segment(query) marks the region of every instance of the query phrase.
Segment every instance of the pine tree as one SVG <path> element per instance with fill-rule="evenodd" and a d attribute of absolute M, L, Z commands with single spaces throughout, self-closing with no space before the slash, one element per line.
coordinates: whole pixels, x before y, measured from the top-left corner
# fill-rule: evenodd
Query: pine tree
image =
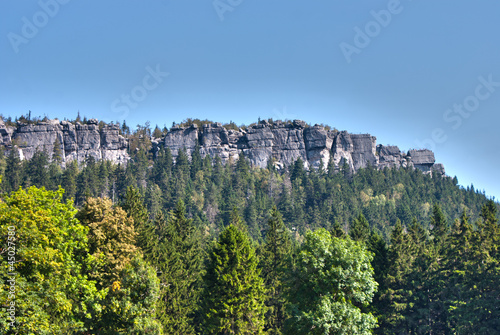
<path fill-rule="evenodd" d="M 275 335 L 282 334 L 284 323 L 287 317 L 285 309 L 284 282 L 284 276 L 287 269 L 288 261 L 292 251 L 292 246 L 288 232 L 283 222 L 281 214 L 274 205 L 270 212 L 270 217 L 268 221 L 266 234 L 265 243 L 262 247 L 262 251 L 260 256 L 261 262 L 262 274 L 268 293 L 266 304 L 268 311 L 266 314 L 266 324 L 265 328 L 270 335 Z"/>
<path fill-rule="evenodd" d="M 203 298 L 203 333 L 208 334 L 263 334 L 265 308 L 265 290 L 263 279 L 259 276 L 258 261 L 248 236 L 232 224 L 222 231 L 217 242 L 212 245 L 206 273 L 204 277 L 205 288 Z"/>

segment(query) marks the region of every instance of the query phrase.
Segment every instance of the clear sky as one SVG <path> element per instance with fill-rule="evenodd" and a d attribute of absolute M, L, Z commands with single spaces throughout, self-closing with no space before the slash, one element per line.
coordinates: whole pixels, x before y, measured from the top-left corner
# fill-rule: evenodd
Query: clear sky
<path fill-rule="evenodd" d="M 461 185 L 473 185 L 490 196 L 500 197 L 499 165 L 500 121 L 500 1 L 428 0 L 375 1 L 289 0 L 188 0 L 112 1 L 44 0 L 36 1 L 2 0 L 0 4 L 0 113 L 6 116 L 19 116 L 31 109 L 32 115 L 74 119 L 79 111 L 81 115 L 107 121 L 126 121 L 129 127 L 149 122 L 167 127 L 188 117 L 248 125 L 259 118 L 302 119 L 311 124 L 322 123 L 354 133 L 369 133 L 377 137 L 377 143 L 398 145 L 402 150 L 426 147 L 434 149 L 437 161 L 443 163 L 449 175 L 457 176 Z"/>

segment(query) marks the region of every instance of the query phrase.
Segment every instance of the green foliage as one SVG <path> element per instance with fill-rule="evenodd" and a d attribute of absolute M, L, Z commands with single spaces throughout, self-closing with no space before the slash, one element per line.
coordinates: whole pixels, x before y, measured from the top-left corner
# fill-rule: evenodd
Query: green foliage
<path fill-rule="evenodd" d="M 270 212 L 270 217 L 268 221 L 268 228 L 266 232 L 265 242 L 263 246 L 260 254 L 262 273 L 261 273 L 268 292 L 266 303 L 268 310 L 266 314 L 266 324 L 265 328 L 268 334 L 273 335 L 282 334 L 283 325 L 287 317 L 285 309 L 286 299 L 284 293 L 284 280 L 289 260 L 292 253 L 292 246 L 289 234 L 283 222 L 281 215 L 275 205 Z"/>
<path fill-rule="evenodd" d="M 174 210 L 170 212 L 166 223 L 163 217 L 163 213 L 159 212 L 155 215 L 154 227 L 150 234 L 150 242 L 144 250 L 147 258 L 152 265 L 156 267 L 162 286 L 160 293 L 159 314 L 163 329 L 166 334 L 195 334 L 195 313 L 198 305 L 201 283 L 203 252 L 201 245 L 201 239 L 193 225 L 193 220 L 186 218 L 186 210 L 184 204 L 181 200 Z"/>
<path fill-rule="evenodd" d="M 5 188 L 7 192 L 16 191 L 21 185 L 21 162 L 18 149 L 14 146 L 10 151 L 7 157 L 6 162 L 5 174 L 4 183 L 6 184 Z"/>
<path fill-rule="evenodd" d="M 138 189 L 132 186 L 129 186 L 126 192 L 123 200 L 121 204 L 121 208 L 133 219 L 134 229 L 137 234 L 136 241 L 137 246 L 141 248 L 145 247 L 150 237 L 146 232 L 148 230 L 149 222 L 149 215 L 147 210 L 143 202 L 143 198 L 141 194 Z"/>
<path fill-rule="evenodd" d="M 373 269 L 371 265 L 372 256 L 361 243 L 348 239 L 341 239 L 334 237 L 324 229 L 320 229 L 314 232 L 307 232 L 304 241 L 299 250 L 295 266 L 290 275 L 290 290 L 288 294 L 289 308 L 292 317 L 287 324 L 288 334 L 370 334 L 372 329 L 376 326 L 376 319 L 371 314 L 362 312 L 359 306 L 366 306 L 371 302 L 378 285 L 373 278 Z"/>
<path fill-rule="evenodd" d="M 157 302 L 160 292 L 160 282 L 156 275 L 155 270 L 144 261 L 141 256 L 136 256 L 122 269 L 119 276 L 119 280 L 113 282 L 105 301 L 105 308 L 103 318 L 93 324 L 93 329 L 98 331 L 99 334 L 115 334 L 119 333 L 134 334 L 163 334 L 160 322 L 156 319 L 157 309 Z"/>
<path fill-rule="evenodd" d="M 367 241 L 370 235 L 370 228 L 369 223 L 366 219 L 362 213 L 361 212 L 358 216 L 352 223 L 349 230 L 349 234 L 350 238 L 356 241 L 363 241 L 361 242 Z"/>
<path fill-rule="evenodd" d="M 149 123 L 130 132 L 124 121 L 121 132 L 129 139 L 131 160 L 124 166 L 96 160 L 89 156 L 81 166 L 75 160 L 62 169 L 51 158 L 59 155 L 39 150 L 31 161 L 21 161 L 15 145 L 5 156 L 0 149 L 0 173 L 5 173 L 0 191 L 9 192 L 32 185 L 56 191 L 60 184 L 66 189 L 63 200 L 74 198 L 82 216 L 83 226 L 89 228 L 88 240 L 75 256 L 84 276 L 96 281 L 97 294 L 103 294 L 122 282 L 125 271 L 141 248 L 148 263 L 154 267 L 161 281 L 157 316 L 165 333 L 187 334 L 204 331 L 202 320 L 207 320 L 207 306 L 199 301 L 203 257 L 207 240 L 213 239 L 232 224 L 248 239 L 249 249 L 258 248 L 261 261 L 259 265 L 267 292 L 263 299 L 267 306 L 263 331 L 278 334 L 287 315 L 281 306 L 288 303 L 282 276 L 294 274 L 297 255 L 292 253 L 291 263 L 283 261 L 290 256 L 284 232 L 291 232 L 291 241 L 298 246 L 304 239 L 305 231 L 325 228 L 334 236 L 353 243 L 352 239 L 372 253 L 373 277 L 380 285 L 369 306 L 353 303 L 362 315 L 371 313 L 378 318 L 380 327 L 373 332 L 383 334 L 408 333 L 492 333 L 498 328 L 499 236 L 497 205 L 472 187 L 460 188 L 456 178 L 430 176 L 410 168 L 376 170 L 370 166 L 353 174 L 344 159 L 337 166 L 331 157 L 325 169 L 307 171 L 299 158 L 289 169 L 281 170 L 271 159 L 265 169 L 253 168 L 244 155 L 223 165 L 220 157 L 202 157 L 202 149 L 179 150 L 175 161 L 169 148 L 153 149 Z M 118 321 L 129 312 L 111 314 L 111 290 L 109 297 L 97 296 L 87 307 L 89 317 L 74 317 L 83 328 L 90 329 L 107 318 L 121 323 L 121 332 L 131 332 L 131 325 Z M 353 310 L 322 299 L 311 312 L 327 324 L 332 310 L 345 311 L 346 319 Z M 86 203 L 93 197 L 110 198 L 105 205 Z M 127 294 L 114 296 L 117 306 L 131 299 Z M 204 125 L 211 121 L 188 120 L 186 125 Z M 50 316 L 57 319 L 64 314 L 57 311 Z M 259 310 L 256 317 L 260 320 L 263 311 Z M 153 318 L 147 321 L 154 328 Z M 118 209 L 116 202 L 126 210 Z"/>
<path fill-rule="evenodd" d="M 135 245 L 136 241 L 136 233 L 134 229 L 133 220 L 122 208 L 112 205 L 111 199 L 92 198 L 88 198 L 79 212 L 78 211 L 77 217 L 83 225 L 89 228 L 88 237 L 89 252 L 95 257 L 101 260 L 100 266 L 93 268 L 90 274 L 91 278 L 96 280 L 99 288 L 109 288 L 113 282 L 119 280 L 120 273 L 136 254 L 139 251 Z"/>
<path fill-rule="evenodd" d="M 98 290 L 94 282 L 88 279 L 85 270 L 96 265 L 95 259 L 88 254 L 87 237 L 88 228 L 79 224 L 75 217 L 76 211 L 71 202 L 62 202 L 63 190 L 51 191 L 31 187 L 27 190 L 19 189 L 0 201 L 0 231 L 2 252 L 0 271 L 1 282 L 0 301 L 4 308 L 14 302 L 16 334 L 59 334 L 85 330 L 85 326 L 101 308 L 99 301 L 106 292 Z M 14 333 L 8 324 L 6 318 L 2 316 L 0 323 L 1 333 L 6 334 Z"/>
<path fill-rule="evenodd" d="M 53 144 L 52 161 L 57 162 L 55 163 L 59 164 L 61 163 L 63 158 L 62 145 L 60 141 L 59 142 L 59 137 L 56 137 L 56 139 L 54 143 Z"/>
<path fill-rule="evenodd" d="M 205 334 L 263 334 L 264 318 L 266 308 L 264 304 L 265 296 L 264 284 L 257 268 L 258 260 L 247 235 L 239 230 L 235 226 L 231 225 L 222 231 L 217 242 L 212 245 L 206 273 L 204 277 L 205 288 L 203 298 L 203 328 Z"/>

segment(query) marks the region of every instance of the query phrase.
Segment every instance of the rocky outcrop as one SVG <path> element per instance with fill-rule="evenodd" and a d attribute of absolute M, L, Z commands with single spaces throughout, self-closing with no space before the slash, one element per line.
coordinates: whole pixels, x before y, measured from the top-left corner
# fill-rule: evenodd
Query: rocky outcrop
<path fill-rule="evenodd" d="M 277 168 L 287 168 L 300 157 L 304 162 L 305 168 L 319 168 L 322 164 L 325 168 L 331 158 L 338 170 L 344 163 L 354 172 L 369 165 L 373 166 L 379 169 L 386 168 L 413 166 L 421 170 L 425 173 L 444 175 L 444 167 L 440 164 L 435 164 L 434 154 L 428 150 L 411 150 L 407 153 L 402 153 L 397 146 L 376 145 L 376 138 L 368 134 L 351 134 L 346 131 L 332 131 L 318 125 L 310 127 L 300 120 L 296 120 L 292 123 L 283 123 L 279 121 L 270 124 L 266 121 L 246 129 L 232 130 L 225 129 L 220 123 L 208 124 L 199 129 L 194 125 L 190 127 L 172 127 L 163 140 L 164 147 L 169 147 L 175 157 L 183 147 L 189 155 L 199 144 L 202 156 L 219 156 L 223 162 L 237 159 L 240 153 L 247 157 L 253 166 L 265 167 L 271 159 Z"/>
<path fill-rule="evenodd" d="M 127 151 L 128 147 L 128 143 L 126 139 L 119 134 L 119 125 L 106 125 L 100 130 L 97 120 L 91 119 L 85 125 L 78 123 L 75 125 L 66 121 L 52 120 L 35 124 L 27 124 L 19 123 L 17 127 L 8 127 L 0 120 L 0 128 L 1 142 L 8 150 L 16 145 L 22 159 L 30 159 L 37 150 L 45 150 L 51 157 L 54 151 L 54 147 L 58 146 L 61 152 L 63 165 L 73 160 L 77 160 L 80 163 L 84 162 L 88 157 L 92 157 L 98 160 L 106 159 L 111 160 L 117 163 L 126 163 L 129 158 Z"/>
<path fill-rule="evenodd" d="M 231 160 L 236 161 L 241 153 L 248 158 L 252 166 L 265 167 L 270 161 L 279 169 L 284 169 L 301 157 L 306 168 L 326 167 L 331 159 L 338 170 L 346 164 L 352 172 L 369 165 L 381 169 L 386 167 L 393 168 L 412 166 L 426 173 L 444 175 L 444 168 L 442 164 L 436 164 L 433 152 L 429 150 L 410 150 L 406 153 L 401 152 L 397 146 L 376 145 L 376 138 L 368 134 L 351 134 L 346 131 L 329 130 L 320 125 L 308 126 L 304 121 L 297 120 L 287 123 L 276 121 L 271 124 L 265 121 L 247 128 L 235 130 L 227 129 L 219 123 L 207 124 L 200 128 L 195 124 L 189 127 L 172 127 L 163 140 L 153 139 L 153 152 L 157 152 L 161 146 L 169 147 L 174 157 L 184 148 L 189 156 L 199 145 L 202 156 L 220 157 L 223 162 Z M 54 120 L 32 124 L 19 124 L 15 127 L 6 126 L 0 119 L 0 145 L 4 145 L 8 150 L 15 145 L 19 148 L 22 159 L 30 159 L 37 150 L 46 150 L 51 156 L 55 146 L 60 146 L 63 164 L 73 160 L 84 162 L 89 156 L 99 160 L 104 159 L 125 164 L 130 158 L 127 152 L 128 140 L 119 134 L 119 125 L 113 124 L 100 127 L 97 120 L 91 119 L 85 124 Z"/>

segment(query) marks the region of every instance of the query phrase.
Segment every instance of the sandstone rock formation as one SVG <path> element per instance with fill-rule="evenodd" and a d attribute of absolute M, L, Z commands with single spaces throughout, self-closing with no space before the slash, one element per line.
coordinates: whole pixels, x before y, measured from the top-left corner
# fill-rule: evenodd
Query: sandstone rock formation
<path fill-rule="evenodd" d="M 84 162 L 87 157 L 91 156 L 98 160 L 104 159 L 111 160 L 117 163 L 126 163 L 130 157 L 127 152 L 128 144 L 126 139 L 119 134 L 119 125 L 106 125 L 100 130 L 96 119 L 90 119 L 87 124 L 83 125 L 79 123 L 75 125 L 66 121 L 52 120 L 35 124 L 27 124 L 19 123 L 17 127 L 10 127 L 5 125 L 3 121 L 0 121 L 0 134 L 2 138 L 0 144 L 3 144 L 8 150 L 15 145 L 19 150 L 21 159 L 30 159 L 37 150 L 46 150 L 50 157 L 54 151 L 54 146 L 59 145 L 61 150 L 63 165 L 73 160 L 77 160 L 80 163 Z"/>
<path fill-rule="evenodd" d="M 386 167 L 393 168 L 412 166 L 426 173 L 445 175 L 443 164 L 436 164 L 433 151 L 427 150 L 410 150 L 406 153 L 401 152 L 397 146 L 376 145 L 376 138 L 368 134 L 351 134 L 346 131 L 328 130 L 319 125 L 309 127 L 304 121 L 296 120 L 291 123 L 276 121 L 271 124 L 266 121 L 244 129 L 228 130 L 219 123 L 207 124 L 200 128 L 195 124 L 188 127 L 173 127 L 161 141 L 153 139 L 153 149 L 155 153 L 161 145 L 170 148 L 175 158 L 180 150 L 185 149 L 189 156 L 199 144 L 202 156 L 208 155 L 212 157 L 219 156 L 224 163 L 230 160 L 236 161 L 240 153 L 244 154 L 253 166 L 264 167 L 271 161 L 279 170 L 288 167 L 300 157 L 303 161 L 306 168 L 326 167 L 331 157 L 337 169 L 345 164 L 354 172 L 369 165 L 381 169 Z M 105 125 L 99 130 L 98 120 L 92 119 L 85 124 L 73 124 L 66 121 L 53 120 L 46 122 L 39 122 L 35 125 L 19 124 L 15 127 L 8 127 L 0 120 L 0 145 L 4 145 L 9 150 L 14 144 L 20 149 L 22 159 L 30 159 L 37 150 L 45 150 L 51 155 L 56 144 L 61 146 L 63 164 L 76 159 L 80 163 L 90 156 L 98 160 L 105 159 L 124 164 L 129 160 L 127 139 L 119 134 L 119 125 Z"/>
<path fill-rule="evenodd" d="M 188 127 L 174 127 L 168 132 L 163 141 L 164 146 L 169 147 L 175 157 L 180 149 L 184 148 L 188 154 L 192 153 L 198 143 L 202 156 L 208 155 L 213 156 L 218 155 L 224 163 L 230 159 L 236 160 L 240 153 L 244 154 L 254 166 L 265 167 L 271 159 L 278 168 L 287 167 L 300 157 L 304 162 L 305 168 L 318 168 L 322 165 L 326 168 L 331 156 L 337 168 L 346 163 L 353 172 L 370 164 L 376 168 L 413 166 L 427 173 L 433 173 L 439 175 L 444 175 L 444 168 L 442 164 L 435 164 L 434 153 L 428 149 L 418 150 L 411 150 L 407 153 L 402 153 L 397 146 L 376 145 L 376 138 L 368 134 L 351 134 L 346 131 L 327 130 L 323 127 L 318 125 L 307 127 L 304 121 L 296 120 L 292 123 L 284 123 L 279 121 L 269 124 L 266 120 L 254 126 L 236 131 L 226 129 L 219 123 L 205 125 L 200 129 L 195 125 Z"/>

